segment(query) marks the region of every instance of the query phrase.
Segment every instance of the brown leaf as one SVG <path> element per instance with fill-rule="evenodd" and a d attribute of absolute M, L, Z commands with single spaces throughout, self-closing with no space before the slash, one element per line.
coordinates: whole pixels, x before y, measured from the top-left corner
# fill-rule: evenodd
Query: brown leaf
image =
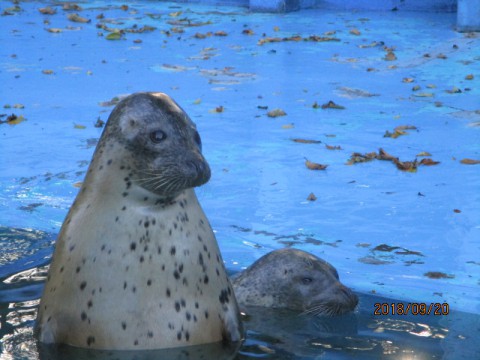
<path fill-rule="evenodd" d="M 449 275 L 445 273 L 441 272 L 435 272 L 437 271 L 433 272 L 428 272 L 423 275 L 432 279 L 441 279 L 454 278 L 454 276 L 453 275 Z"/>
<path fill-rule="evenodd" d="M 293 141 L 298 143 L 311 144 L 318 144 L 322 142 L 318 140 L 310 140 L 298 138 L 293 138 L 295 139 L 290 139 Z"/>
<path fill-rule="evenodd" d="M 356 28 L 349 31 L 350 34 L 358 36 L 361 35 L 361 32 L 357 29 Z"/>
<path fill-rule="evenodd" d="M 456 213 L 461 213 L 461 210 L 457 209 L 452 210 Z"/>
<path fill-rule="evenodd" d="M 416 155 L 418 157 L 425 157 L 432 156 L 432 154 L 428 152 L 421 152 Z"/>
<path fill-rule="evenodd" d="M 224 31 L 218 31 L 213 34 L 216 36 L 227 36 L 227 33 Z"/>
<path fill-rule="evenodd" d="M 379 150 L 378 159 L 381 160 L 394 161 L 392 162 L 398 161 L 398 158 L 391 155 L 381 148 Z"/>
<path fill-rule="evenodd" d="M 42 70 L 42 72 L 43 74 L 48 75 L 54 74 L 54 71 L 52 70 L 46 69 L 48 70 Z"/>
<path fill-rule="evenodd" d="M 473 80 L 474 79 L 474 75 L 473 74 L 469 74 L 465 76 L 465 80 Z"/>
<path fill-rule="evenodd" d="M 269 111 L 267 114 L 268 117 L 272 117 L 273 118 L 288 115 L 281 109 L 276 109 Z"/>
<path fill-rule="evenodd" d="M 253 30 L 249 29 L 244 29 L 242 32 L 242 34 L 248 35 L 252 35 L 254 34 Z"/>
<path fill-rule="evenodd" d="M 395 54 L 394 55 L 393 51 L 390 51 L 386 54 L 385 59 L 385 60 L 389 61 L 393 61 L 398 59 L 397 58 Z"/>
<path fill-rule="evenodd" d="M 307 198 L 308 201 L 316 201 L 317 199 L 317 198 L 314 193 L 310 193 L 308 197 Z"/>
<path fill-rule="evenodd" d="M 424 165 L 429 166 L 436 165 L 440 163 L 439 161 L 435 161 L 429 158 L 426 158 L 422 159 L 419 163 L 420 165 Z"/>
<path fill-rule="evenodd" d="M 329 102 L 322 105 L 321 108 L 324 109 L 345 109 L 345 107 L 337 104 L 335 102 L 331 101 L 329 101 Z"/>
<path fill-rule="evenodd" d="M 354 154 L 353 152 L 350 158 L 347 162 L 346 164 L 348 165 L 352 165 L 358 163 L 368 162 L 373 160 L 377 158 L 377 154 L 378 153 L 374 152 L 363 154 L 355 152 Z"/>
<path fill-rule="evenodd" d="M 317 163 L 312 162 L 307 159 L 305 159 L 305 164 L 308 169 L 313 170 L 325 170 L 328 166 L 329 165 L 324 165 Z"/>
<path fill-rule="evenodd" d="M 83 9 L 80 6 L 74 3 L 72 3 L 66 2 L 68 3 L 64 3 L 62 7 L 63 10 L 71 10 L 80 11 Z"/>
<path fill-rule="evenodd" d="M 48 15 L 52 15 L 56 13 L 56 10 L 48 6 L 47 7 L 41 8 L 38 9 L 40 13 Z"/>
<path fill-rule="evenodd" d="M 91 22 L 91 20 L 80 16 L 76 13 L 72 13 L 74 14 L 70 14 L 66 17 L 71 21 L 81 23 L 87 23 Z"/>
<path fill-rule="evenodd" d="M 325 143 L 326 149 L 331 150 L 342 150 L 341 146 L 334 146 L 326 144 Z"/>
<path fill-rule="evenodd" d="M 460 159 L 460 163 L 470 165 L 480 164 L 480 160 L 470 159 L 469 158 L 465 158 L 461 160 Z"/>
<path fill-rule="evenodd" d="M 416 159 L 413 161 L 405 161 L 403 162 L 399 160 L 394 161 L 395 164 L 399 170 L 410 172 L 416 172 L 417 170 L 417 161 Z"/>

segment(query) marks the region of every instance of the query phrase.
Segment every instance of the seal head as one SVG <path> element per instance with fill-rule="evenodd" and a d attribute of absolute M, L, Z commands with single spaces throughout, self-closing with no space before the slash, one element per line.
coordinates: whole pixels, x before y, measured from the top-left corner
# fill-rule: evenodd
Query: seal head
<path fill-rule="evenodd" d="M 260 258 L 233 280 L 233 284 L 237 299 L 241 305 L 270 307 L 275 308 L 286 308 L 310 314 L 326 316 L 339 315 L 352 311 L 358 303 L 358 298 L 353 292 L 339 281 L 339 277 L 335 268 L 327 262 L 307 252 L 296 249 L 287 248 L 273 251 Z"/>

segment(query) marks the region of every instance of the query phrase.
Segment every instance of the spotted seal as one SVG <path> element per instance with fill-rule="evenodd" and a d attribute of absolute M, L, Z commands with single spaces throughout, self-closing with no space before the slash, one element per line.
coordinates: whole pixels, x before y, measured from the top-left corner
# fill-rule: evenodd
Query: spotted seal
<path fill-rule="evenodd" d="M 286 248 L 273 251 L 262 257 L 232 280 L 237 301 L 242 305 L 251 306 L 259 306 L 273 308 L 283 308 L 300 311 L 308 314 L 329 316 L 343 314 L 353 310 L 358 302 L 358 297 L 348 288 L 340 282 L 336 269 L 329 263 L 307 252 L 291 248 Z"/>
<path fill-rule="evenodd" d="M 210 169 L 201 152 L 201 141 L 195 125 L 184 111 L 168 95 L 161 93 L 135 93 L 120 101 L 112 112 L 99 141 L 82 186 L 60 230 L 39 309 L 36 325 L 37 338 L 44 343 L 58 343 L 87 348 L 124 350 L 169 348 L 217 342 L 232 343 L 240 341 L 243 336 L 237 303 L 214 234 L 193 190 L 210 179 Z"/>

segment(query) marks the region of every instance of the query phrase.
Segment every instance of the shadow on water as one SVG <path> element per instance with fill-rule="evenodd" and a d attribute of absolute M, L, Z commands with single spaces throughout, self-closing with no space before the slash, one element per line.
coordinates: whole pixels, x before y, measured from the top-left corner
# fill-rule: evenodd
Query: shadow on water
<path fill-rule="evenodd" d="M 246 309 L 243 317 L 248 337 L 236 355 L 237 348 L 226 348 L 219 344 L 158 351 L 94 351 L 69 347 L 50 347 L 37 345 L 33 335 L 33 327 L 54 239 L 53 235 L 39 231 L 4 228 L 0 227 L 0 242 L 2 246 L 0 254 L 0 359 L 117 359 L 121 360 L 162 359 L 230 359 L 243 360 L 263 358 L 288 360 L 323 359 L 469 359 L 480 358 L 480 347 L 475 339 L 480 339 L 480 316 L 440 307 L 440 315 L 407 315 L 375 314 L 376 304 L 383 304 L 390 309 L 395 300 L 359 293 L 360 303 L 355 313 L 333 318 L 310 317 L 289 311 L 251 307 Z"/>

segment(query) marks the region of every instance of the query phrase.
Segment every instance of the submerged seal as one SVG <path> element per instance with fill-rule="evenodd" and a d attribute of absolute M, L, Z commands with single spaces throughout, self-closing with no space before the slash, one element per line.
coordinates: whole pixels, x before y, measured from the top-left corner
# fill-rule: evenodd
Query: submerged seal
<path fill-rule="evenodd" d="M 62 343 L 78 347 L 121 350 L 144 349 L 160 349 L 217 342 L 234 343 L 243 339 L 237 304 L 214 234 L 193 190 L 210 179 L 210 169 L 201 152 L 201 140 L 194 124 L 187 115 L 173 100 L 163 93 L 136 93 L 125 98 L 112 111 L 95 152 L 82 186 L 61 228 L 38 313 L 36 331 L 39 340 L 44 343 Z"/>
<path fill-rule="evenodd" d="M 284 308 L 301 311 L 308 314 L 330 316 L 343 314 L 353 310 L 358 302 L 357 296 L 348 288 L 341 283 L 336 269 L 327 262 L 307 252 L 296 249 L 287 248 L 273 251 L 262 257 L 232 280 L 237 300 L 241 305 L 277 308 Z"/>

